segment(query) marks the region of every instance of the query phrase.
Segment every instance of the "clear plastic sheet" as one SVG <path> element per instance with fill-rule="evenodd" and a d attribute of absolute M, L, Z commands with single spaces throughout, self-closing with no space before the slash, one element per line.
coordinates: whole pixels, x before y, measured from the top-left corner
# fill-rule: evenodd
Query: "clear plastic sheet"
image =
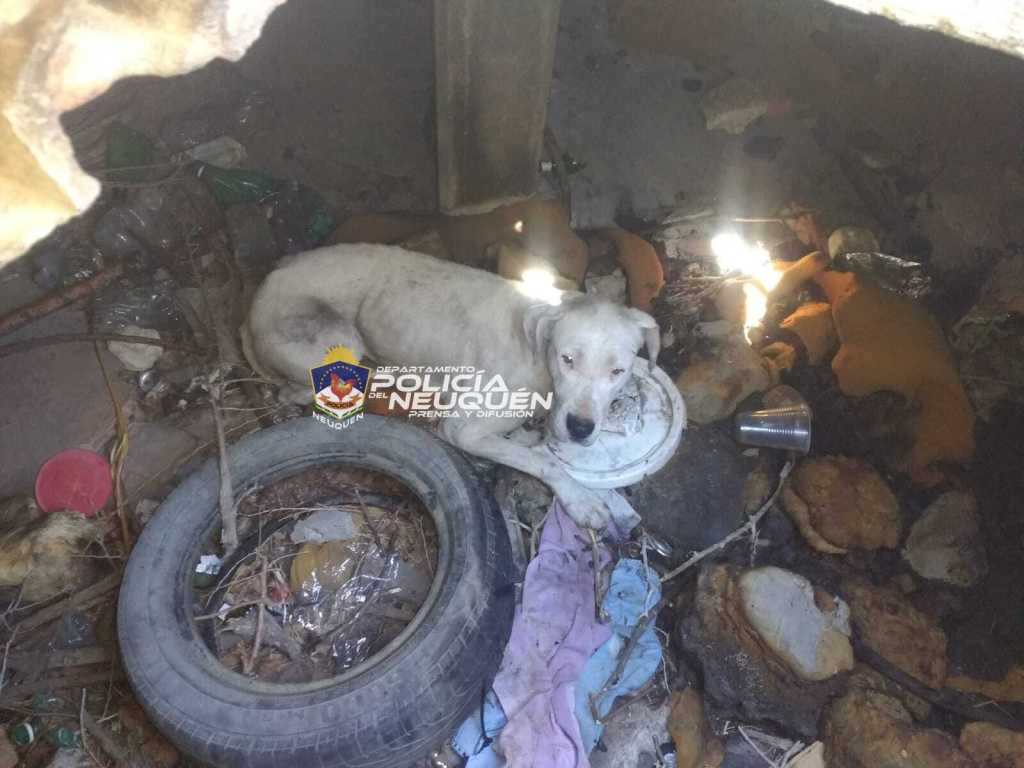
<path fill-rule="evenodd" d="M 170 331 L 186 328 L 187 324 L 175 296 L 176 284 L 173 280 L 166 279 L 135 286 L 116 285 L 97 296 L 93 307 L 95 324 L 98 330 L 118 332 L 128 326 L 154 329 L 160 331 Z"/>
<path fill-rule="evenodd" d="M 429 591 L 437 559 L 437 536 L 423 504 L 405 489 L 382 483 L 360 491 L 342 488 L 343 474 L 312 470 L 265 489 L 240 504 L 240 515 L 250 520 L 239 528 L 250 531 L 255 517 L 263 527 L 254 531 L 263 543 L 236 564 L 225 563 L 221 577 L 226 589 L 210 594 L 217 604 L 206 607 L 214 616 L 215 650 L 227 666 L 271 682 L 301 682 L 332 677 L 366 661 L 401 633 L 421 607 Z M 261 602 L 267 605 L 260 637 L 259 659 L 251 656 L 258 625 L 258 609 L 252 606 Z M 310 503 L 310 491 L 323 500 Z"/>

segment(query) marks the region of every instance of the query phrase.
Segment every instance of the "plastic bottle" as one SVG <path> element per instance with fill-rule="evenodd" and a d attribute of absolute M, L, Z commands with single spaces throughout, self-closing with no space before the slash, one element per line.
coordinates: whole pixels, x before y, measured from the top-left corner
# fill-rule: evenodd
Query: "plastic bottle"
<path fill-rule="evenodd" d="M 261 202 L 278 193 L 284 184 L 281 180 L 260 171 L 232 168 L 223 168 L 210 164 L 199 162 L 196 169 L 196 176 L 206 183 L 217 201 L 223 206 L 246 202 Z"/>
<path fill-rule="evenodd" d="M 82 745 L 81 734 L 78 729 L 58 724 L 45 714 L 56 709 L 61 704 L 61 700 L 49 693 L 37 693 L 32 699 L 32 707 L 36 714 L 10 729 L 9 734 L 13 743 L 19 746 L 27 746 L 41 739 L 59 748 L 77 748 Z"/>

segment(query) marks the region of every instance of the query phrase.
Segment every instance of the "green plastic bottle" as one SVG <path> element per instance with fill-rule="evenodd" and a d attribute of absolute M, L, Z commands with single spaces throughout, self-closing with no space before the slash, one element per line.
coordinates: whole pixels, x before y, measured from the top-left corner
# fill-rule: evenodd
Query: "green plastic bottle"
<path fill-rule="evenodd" d="M 261 202 L 279 193 L 284 185 L 283 181 L 260 171 L 233 168 L 229 169 L 201 162 L 196 165 L 196 176 L 205 182 L 216 200 L 224 206 L 248 202 Z"/>
<path fill-rule="evenodd" d="M 42 717 L 34 717 L 13 727 L 10 732 L 11 741 L 18 746 L 28 746 L 41 739 L 58 748 L 77 748 L 82 745 L 81 732 L 76 729 L 47 723 Z"/>
<path fill-rule="evenodd" d="M 62 704 L 60 699 L 49 693 L 37 693 L 32 700 L 32 709 L 39 713 L 11 728 L 9 734 L 13 744 L 20 746 L 27 746 L 41 739 L 58 748 L 77 748 L 82 745 L 81 734 L 77 729 L 56 724 L 42 714 L 56 710 Z"/>

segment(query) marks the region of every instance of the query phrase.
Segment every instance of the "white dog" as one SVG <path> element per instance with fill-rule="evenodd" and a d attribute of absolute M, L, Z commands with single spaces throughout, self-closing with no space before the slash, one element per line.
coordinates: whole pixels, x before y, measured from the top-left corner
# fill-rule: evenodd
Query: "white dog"
<path fill-rule="evenodd" d="M 295 398 L 309 401 L 309 369 L 318 364 L 329 347 L 343 343 L 361 359 L 368 357 L 381 365 L 414 366 L 472 366 L 488 375 L 501 374 L 509 389 L 554 394 L 547 420 L 548 440 L 589 444 L 596 440 L 610 403 L 630 378 L 636 354 L 645 343 L 652 368 L 660 346 L 657 324 L 649 314 L 601 299 L 564 293 L 556 306 L 526 296 L 521 285 L 493 274 L 389 246 L 361 244 L 332 246 L 295 256 L 270 275 L 257 292 L 242 332 L 246 355 L 256 371 L 269 378 L 284 378 L 297 385 Z M 608 524 L 609 512 L 599 497 L 569 476 L 544 445 L 525 447 L 503 437 L 523 422 L 509 418 L 446 418 L 439 429 L 444 438 L 462 450 L 533 475 L 549 485 L 576 522 L 596 529 Z"/>

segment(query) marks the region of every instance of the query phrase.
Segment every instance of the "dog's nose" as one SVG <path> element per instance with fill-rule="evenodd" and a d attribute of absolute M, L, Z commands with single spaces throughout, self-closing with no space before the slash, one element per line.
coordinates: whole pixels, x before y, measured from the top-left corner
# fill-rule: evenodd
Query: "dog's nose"
<path fill-rule="evenodd" d="M 594 430 L 595 425 L 594 420 L 578 417 L 571 413 L 567 415 L 566 422 L 568 431 L 573 440 L 581 441 L 588 437 Z"/>

